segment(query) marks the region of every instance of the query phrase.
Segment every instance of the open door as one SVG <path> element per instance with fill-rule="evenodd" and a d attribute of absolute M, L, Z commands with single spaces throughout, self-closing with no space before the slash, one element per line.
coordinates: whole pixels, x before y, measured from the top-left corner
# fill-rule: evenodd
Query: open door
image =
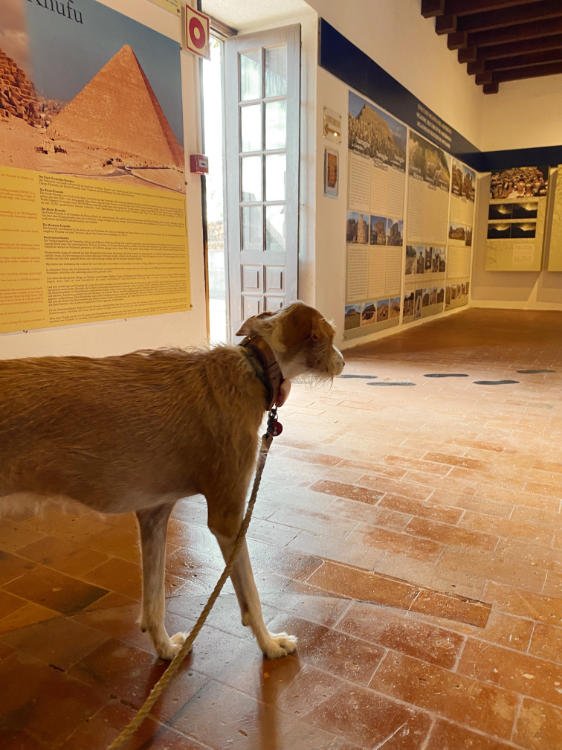
<path fill-rule="evenodd" d="M 228 267 L 230 338 L 234 337 L 244 319 L 264 311 L 274 311 L 297 298 L 298 278 L 299 139 L 300 71 L 300 25 L 236 37 L 225 41 L 225 93 L 227 246 L 226 250 Z"/>

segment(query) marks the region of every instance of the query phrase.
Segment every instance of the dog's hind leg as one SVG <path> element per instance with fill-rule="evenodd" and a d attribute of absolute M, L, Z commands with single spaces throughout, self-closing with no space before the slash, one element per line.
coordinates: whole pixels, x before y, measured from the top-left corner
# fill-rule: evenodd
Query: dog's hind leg
<path fill-rule="evenodd" d="M 294 652 L 296 648 L 297 641 L 296 637 L 283 633 L 276 634 L 269 632 L 264 621 L 258 592 L 256 587 L 246 542 L 243 540 L 237 553 L 231 574 L 231 578 L 237 597 L 241 612 L 243 624 L 250 626 L 264 655 L 270 659 L 282 657 Z M 209 527 L 219 543 L 225 562 L 230 557 L 241 521 L 241 517 L 236 519 L 236 523 L 232 525 L 232 520 L 222 517 L 214 518 L 209 512 Z"/>
<path fill-rule="evenodd" d="M 163 659 L 171 660 L 185 642 L 186 634 L 180 632 L 170 638 L 164 625 L 165 607 L 165 592 L 164 585 L 166 538 L 168 520 L 173 507 L 173 502 L 153 508 L 137 511 L 136 515 L 140 533 L 142 557 L 142 590 L 141 629 L 148 632 L 151 637 L 158 655 Z"/>

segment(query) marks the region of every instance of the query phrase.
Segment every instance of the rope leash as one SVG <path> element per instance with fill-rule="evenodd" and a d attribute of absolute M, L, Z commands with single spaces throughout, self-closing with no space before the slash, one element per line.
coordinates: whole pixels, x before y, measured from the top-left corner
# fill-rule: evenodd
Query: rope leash
<path fill-rule="evenodd" d="M 207 603 L 182 646 L 158 681 L 153 687 L 143 704 L 130 722 L 112 742 L 106 750 L 119 750 L 135 733 L 149 714 L 155 704 L 175 675 L 185 658 L 191 650 L 194 641 L 204 624 L 231 571 L 240 546 L 245 537 L 250 522 L 267 456 L 273 437 L 279 435 L 282 430 L 282 426 L 277 420 L 277 411 L 274 406 L 269 412 L 266 431 L 262 437 L 253 487 L 245 515 L 236 538 L 233 549 L 224 569 L 213 590 Z"/>

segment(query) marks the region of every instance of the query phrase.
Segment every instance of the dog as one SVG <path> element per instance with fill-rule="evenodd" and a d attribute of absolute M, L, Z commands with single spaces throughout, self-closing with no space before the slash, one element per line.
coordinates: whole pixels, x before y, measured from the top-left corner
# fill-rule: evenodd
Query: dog
<path fill-rule="evenodd" d="M 238 346 L 222 345 L 206 350 L 162 349 L 98 358 L 71 356 L 0 360 L 0 497 L 8 496 L 12 505 L 29 496 L 39 500 L 49 496 L 77 501 L 101 513 L 135 512 L 139 528 L 142 563 L 141 630 L 148 631 L 159 657 L 170 661 L 185 642 L 185 632 L 169 636 L 164 625 L 165 604 L 164 585 L 166 533 L 168 521 L 177 499 L 203 493 L 207 503 L 209 528 L 216 538 L 226 561 L 229 557 L 243 517 L 246 494 L 257 457 L 258 433 L 265 412 L 285 402 L 292 379 L 302 376 L 315 380 L 331 380 L 342 371 L 344 359 L 333 343 L 334 329 L 317 310 L 297 301 L 275 313 L 263 313 L 247 320 L 237 334 L 245 337 Z M 238 552 L 231 575 L 244 625 L 250 626 L 265 657 L 277 658 L 294 652 L 297 639 L 285 633 L 269 633 L 264 621 L 245 541 Z"/>

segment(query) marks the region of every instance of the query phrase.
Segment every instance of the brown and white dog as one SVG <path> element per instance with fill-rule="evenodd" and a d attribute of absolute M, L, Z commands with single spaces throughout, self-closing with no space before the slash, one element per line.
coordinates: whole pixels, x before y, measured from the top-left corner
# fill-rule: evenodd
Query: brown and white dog
<path fill-rule="evenodd" d="M 256 460 L 259 429 L 266 409 L 285 400 L 292 379 L 301 375 L 330 380 L 343 370 L 343 357 L 333 344 L 334 329 L 315 309 L 297 302 L 277 312 L 249 318 L 238 333 L 247 336 L 240 346 L 219 346 L 210 350 L 152 350 L 94 359 L 74 356 L 0 360 L 0 497 L 7 496 L 11 506 L 31 496 L 38 499 L 50 496 L 78 501 L 101 513 L 135 512 L 138 521 L 142 553 L 143 581 L 141 628 L 149 632 L 159 657 L 171 660 L 186 638 L 183 632 L 169 637 L 164 624 L 164 577 L 166 532 L 169 516 L 178 498 L 203 493 L 208 505 L 208 526 L 217 539 L 224 557 L 228 558 L 243 517 L 246 494 Z M 295 651 L 297 639 L 285 633 L 271 634 L 265 626 L 247 549 L 243 542 L 231 575 L 245 626 L 249 624 L 264 654 L 272 659 Z"/>

